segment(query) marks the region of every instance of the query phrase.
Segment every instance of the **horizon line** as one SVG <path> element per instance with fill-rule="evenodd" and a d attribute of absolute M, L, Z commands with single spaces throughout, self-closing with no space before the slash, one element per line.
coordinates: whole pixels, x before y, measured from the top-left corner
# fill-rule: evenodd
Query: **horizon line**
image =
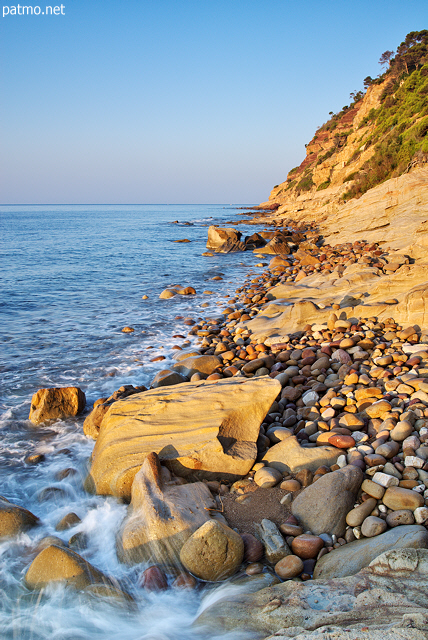
<path fill-rule="evenodd" d="M 199 206 L 220 205 L 233 206 L 239 204 L 241 205 L 258 206 L 251 203 L 244 203 L 240 202 L 234 203 L 225 203 L 214 202 L 210 203 L 0 203 L 0 206 Z"/>

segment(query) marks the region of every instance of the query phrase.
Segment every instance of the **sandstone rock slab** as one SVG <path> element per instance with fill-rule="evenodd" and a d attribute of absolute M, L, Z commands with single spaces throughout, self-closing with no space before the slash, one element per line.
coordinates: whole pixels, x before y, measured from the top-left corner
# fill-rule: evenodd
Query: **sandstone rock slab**
<path fill-rule="evenodd" d="M 248 473 L 254 463 L 257 453 L 256 443 L 261 422 L 281 389 L 280 383 L 268 377 L 247 379 L 226 379 L 211 383 L 203 381 L 184 383 L 177 386 L 164 387 L 128 397 L 113 404 L 103 419 L 92 457 L 92 465 L 85 485 L 88 491 L 117 496 L 129 501 L 131 497 L 131 486 L 134 478 L 149 453 L 156 452 L 160 460 L 180 475 L 193 475 L 218 479 L 236 479 Z"/>
<path fill-rule="evenodd" d="M 337 628 L 343 632 L 360 629 L 361 633 L 343 636 L 344 640 L 370 638 L 370 629 L 384 628 L 386 635 L 378 636 L 375 640 L 425 640 L 428 618 L 427 597 L 428 551 L 424 549 L 393 549 L 376 558 L 369 566 L 356 575 L 338 579 L 301 582 L 288 581 L 251 594 L 240 593 L 234 596 L 228 595 L 206 609 L 196 620 L 195 624 L 217 632 L 229 630 L 251 632 L 259 637 L 275 634 L 272 639 L 278 637 L 298 638 L 304 640 L 312 637 L 311 631 L 325 627 L 327 632 L 314 637 L 320 640 L 331 640 L 343 637 L 332 631 Z M 401 635 L 401 630 L 422 630 L 422 635 Z M 387 635 L 388 629 L 397 633 Z"/>
<path fill-rule="evenodd" d="M 334 465 L 338 457 L 342 452 L 334 446 L 319 446 L 311 448 L 301 447 L 296 437 L 292 436 L 275 445 L 268 450 L 263 459 L 269 466 L 277 469 L 283 473 L 295 473 L 303 469 L 308 469 L 314 472 L 321 466 L 325 465 L 329 466 Z"/>

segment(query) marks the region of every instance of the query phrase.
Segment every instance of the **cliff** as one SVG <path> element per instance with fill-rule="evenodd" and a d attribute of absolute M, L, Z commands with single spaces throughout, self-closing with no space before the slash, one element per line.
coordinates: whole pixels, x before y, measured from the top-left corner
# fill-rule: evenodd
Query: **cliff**
<path fill-rule="evenodd" d="M 338 242 L 349 239 L 349 232 L 371 232 L 382 228 L 387 237 L 384 241 L 392 241 L 397 249 L 409 244 L 408 239 L 401 237 L 406 216 L 412 215 L 410 235 L 413 241 L 419 240 L 423 229 L 418 227 L 424 222 L 412 213 L 426 214 L 426 176 L 428 157 L 428 31 L 411 32 L 398 48 L 396 56 L 391 59 L 393 52 L 388 52 L 389 69 L 378 79 L 366 78 L 367 91 L 353 94 L 354 100 L 317 130 L 312 140 L 306 146 L 306 157 L 300 165 L 290 171 L 285 181 L 273 188 L 268 201 L 260 205 L 265 207 L 279 204 L 277 215 L 300 221 L 314 221 L 319 224 L 321 232 L 333 240 L 336 233 Z"/>

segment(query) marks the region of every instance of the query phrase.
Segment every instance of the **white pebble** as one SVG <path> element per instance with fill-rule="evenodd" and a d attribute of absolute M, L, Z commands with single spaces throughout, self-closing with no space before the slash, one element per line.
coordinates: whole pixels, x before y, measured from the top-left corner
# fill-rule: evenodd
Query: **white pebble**
<path fill-rule="evenodd" d="M 387 507 L 385 505 L 381 504 L 377 507 L 381 513 L 387 513 Z"/>
<path fill-rule="evenodd" d="M 423 459 L 416 456 L 406 456 L 404 460 L 404 464 L 406 467 L 421 468 L 424 466 L 425 462 Z"/>
<path fill-rule="evenodd" d="M 412 488 L 412 490 L 418 493 L 422 494 L 425 492 L 425 488 L 426 489 L 424 484 L 420 484 Z"/>
<path fill-rule="evenodd" d="M 376 472 L 373 477 L 372 480 L 378 484 L 384 487 L 398 486 L 399 484 L 399 480 L 393 476 L 390 475 L 382 472 Z"/>
<path fill-rule="evenodd" d="M 425 507 L 419 507 L 415 509 L 413 513 L 414 513 L 415 520 L 417 524 L 424 524 L 428 519 L 428 507 L 423 506 Z"/>
<path fill-rule="evenodd" d="M 347 466 L 347 459 L 345 455 L 340 455 L 337 460 L 336 463 L 340 468 Z"/>

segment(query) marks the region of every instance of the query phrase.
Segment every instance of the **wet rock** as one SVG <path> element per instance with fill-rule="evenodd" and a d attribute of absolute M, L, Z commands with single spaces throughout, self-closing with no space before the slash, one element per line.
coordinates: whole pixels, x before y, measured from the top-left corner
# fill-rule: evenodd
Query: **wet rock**
<path fill-rule="evenodd" d="M 72 527 L 81 522 L 81 520 L 79 516 L 73 512 L 70 512 L 61 519 L 56 526 L 56 531 L 63 531 L 68 529 Z"/>
<path fill-rule="evenodd" d="M 173 583 L 171 587 L 189 589 L 193 589 L 197 586 L 197 582 L 195 578 L 190 574 L 185 572 L 181 572 L 176 578 Z"/>
<path fill-rule="evenodd" d="M 274 569 L 276 574 L 282 579 L 287 580 L 297 576 L 301 574 L 304 567 L 303 562 L 299 556 L 293 555 L 288 555 L 277 562 Z"/>
<path fill-rule="evenodd" d="M 292 542 L 291 547 L 292 551 L 298 556 L 303 559 L 315 558 L 324 545 L 324 541 L 320 537 L 308 534 L 303 534 L 294 538 Z"/>
<path fill-rule="evenodd" d="M 263 557 L 264 553 L 264 548 L 262 543 L 256 538 L 252 534 L 246 533 L 240 534 L 244 544 L 244 561 L 252 563 L 259 561 Z"/>
<path fill-rule="evenodd" d="M 141 577 L 139 585 L 149 591 L 162 591 L 167 589 L 168 587 L 167 579 L 165 573 L 157 566 L 151 566 L 146 569 L 143 573 Z"/>
<path fill-rule="evenodd" d="M 29 511 L 8 501 L 0 496 L 0 538 L 16 535 L 38 524 L 39 520 L 36 516 Z"/>
<path fill-rule="evenodd" d="M 276 564 L 281 559 L 291 554 L 291 552 L 288 546 L 275 523 L 267 519 L 262 519 L 260 525 L 255 523 L 254 527 L 256 534 L 260 539 L 264 546 L 266 559 L 272 564 Z"/>
<path fill-rule="evenodd" d="M 62 582 L 75 587 L 77 589 L 81 589 L 93 583 L 110 583 L 109 579 L 78 554 L 71 550 L 61 547 L 55 545 L 51 545 L 39 553 L 31 564 L 25 576 L 25 583 L 28 588 L 40 590 L 52 583 L 58 582 Z"/>
<path fill-rule="evenodd" d="M 163 479 L 158 457 L 155 453 L 150 453 L 146 458 L 141 468 L 136 475 L 132 487 L 132 497 L 128 515 L 123 522 L 117 538 L 117 548 L 119 560 L 131 564 L 143 562 L 177 563 L 182 546 L 190 536 L 206 522 L 210 520 L 210 509 L 214 509 L 216 504 L 208 487 L 202 482 L 174 485 L 168 484 Z"/>
<path fill-rule="evenodd" d="M 75 416 L 82 412 L 86 403 L 85 393 L 79 388 L 75 387 L 67 387 L 65 388 L 55 388 L 39 389 L 32 397 L 30 413 L 29 418 L 32 423 L 37 425 L 52 420 L 65 418 Z"/>
<path fill-rule="evenodd" d="M 188 378 L 177 372 L 169 370 L 164 370 L 157 373 L 153 380 L 151 384 L 151 388 L 155 389 L 159 387 L 174 385 L 180 384 L 188 381 Z"/>
<path fill-rule="evenodd" d="M 186 542 L 180 551 L 180 559 L 185 568 L 193 575 L 203 580 L 210 581 L 216 581 L 225 580 L 236 572 L 242 562 L 244 553 L 244 544 L 241 536 L 227 526 L 212 519 L 201 526 Z"/>

